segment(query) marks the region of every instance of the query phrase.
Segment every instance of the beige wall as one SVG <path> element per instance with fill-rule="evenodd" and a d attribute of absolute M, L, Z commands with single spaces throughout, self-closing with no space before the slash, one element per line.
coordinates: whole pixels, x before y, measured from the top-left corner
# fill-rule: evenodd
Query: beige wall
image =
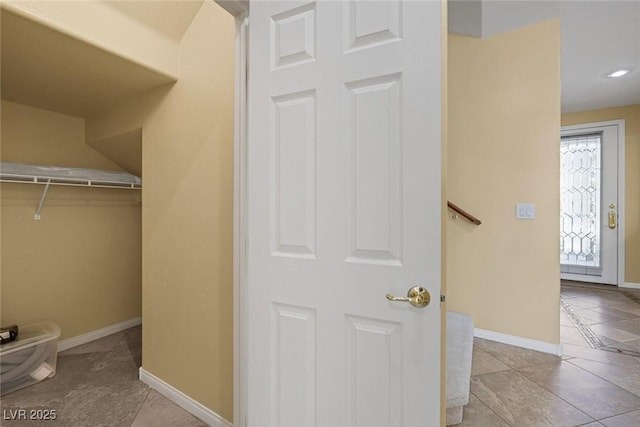
<path fill-rule="evenodd" d="M 234 19 L 213 2 L 205 2 L 183 39 L 180 47 L 181 69 L 179 80 L 143 126 L 143 170 L 145 186 L 143 203 L 143 368 L 162 379 L 230 421 L 233 417 L 233 283 L 232 259 L 233 239 L 233 93 Z"/>
<path fill-rule="evenodd" d="M 115 135 L 96 141 L 86 141 L 90 146 L 105 156 L 119 165 L 125 170 L 130 173 L 138 176 L 142 176 L 142 129 L 138 128 L 121 134 Z"/>
<path fill-rule="evenodd" d="M 38 164 L 45 164 L 69 167 L 81 167 L 120 171 L 122 168 L 92 148 L 85 144 L 85 119 L 36 108 L 3 100 L 1 112 L 2 126 L 2 143 L 1 150 L 2 160 L 7 161 Z"/>
<path fill-rule="evenodd" d="M 41 185 L 2 183 L 1 188 L 1 270 L 0 277 L 1 321 L 3 325 L 13 323 L 24 324 L 50 319 L 61 326 L 63 339 L 75 336 L 140 316 L 141 312 L 141 212 L 139 191 L 52 186 L 49 190 L 40 221 L 34 221 L 34 214 L 43 190 Z M 7 161 L 115 170 L 120 168 L 84 143 L 84 119 L 2 101 L 2 137 L 1 158 Z"/>
<path fill-rule="evenodd" d="M 448 63 L 448 199 L 481 219 L 483 223 L 479 227 L 460 219 L 449 219 L 447 227 L 447 275 L 448 309 L 472 315 L 478 328 L 554 344 L 559 343 L 559 180 L 559 162 L 558 139 L 560 124 L 560 22 L 553 20 L 484 39 L 479 39 L 450 34 Z M 515 203 L 535 203 L 536 220 L 515 220 Z"/>
<path fill-rule="evenodd" d="M 180 75 L 176 84 L 149 92 L 146 96 L 132 99 L 100 117 L 87 121 L 87 140 L 96 141 L 142 127 L 143 213 L 143 368 L 228 420 L 233 419 L 233 185 L 234 19 L 216 4 L 210 1 L 204 3 L 180 43 Z"/>
<path fill-rule="evenodd" d="M 625 273 L 624 282 L 640 284 L 640 232 L 640 104 L 621 107 L 566 114 L 562 114 L 562 125 L 570 125 L 621 119 L 625 119 L 625 205 Z"/>

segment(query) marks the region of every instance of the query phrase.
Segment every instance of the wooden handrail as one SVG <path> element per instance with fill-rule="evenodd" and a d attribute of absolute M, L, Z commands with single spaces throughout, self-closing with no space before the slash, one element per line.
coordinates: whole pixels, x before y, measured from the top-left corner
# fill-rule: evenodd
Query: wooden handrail
<path fill-rule="evenodd" d="M 452 210 L 470 222 L 476 225 L 480 225 L 482 223 L 479 219 L 472 215 L 467 212 L 453 203 L 449 201 L 446 203 L 448 204 L 448 208 Z"/>

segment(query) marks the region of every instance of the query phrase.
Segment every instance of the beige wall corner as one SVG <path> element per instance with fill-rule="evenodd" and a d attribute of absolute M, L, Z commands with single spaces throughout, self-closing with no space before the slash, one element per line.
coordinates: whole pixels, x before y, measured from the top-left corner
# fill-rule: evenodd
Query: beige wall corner
<path fill-rule="evenodd" d="M 119 166 L 92 148 L 85 144 L 85 119 L 3 100 L 2 105 L 2 139 L 1 156 L 4 161 L 72 167 L 79 167 L 112 170 L 122 170 Z"/>
<path fill-rule="evenodd" d="M 622 119 L 625 120 L 625 235 L 625 273 L 624 282 L 640 284 L 640 240 L 640 113 L 640 105 L 627 106 L 582 112 L 562 114 L 562 126 Z"/>
<path fill-rule="evenodd" d="M 205 2 L 181 40 L 180 49 L 180 78 L 143 121 L 143 329 L 143 368 L 228 420 L 233 420 L 233 205 L 234 18 L 213 2 Z"/>
<path fill-rule="evenodd" d="M 480 227 L 449 216 L 447 227 L 447 301 L 450 310 L 472 315 L 478 328 L 553 344 L 559 344 L 559 297 L 560 293 L 558 236 L 559 232 L 559 160 L 558 139 L 560 124 L 560 20 L 552 20 L 488 38 L 480 39 L 450 34 L 448 65 L 448 159 L 447 190 L 449 199 L 483 221 Z M 535 203 L 536 214 L 535 220 L 516 220 L 515 203 Z"/>
<path fill-rule="evenodd" d="M 50 319 L 62 327 L 62 340 L 138 317 L 141 313 L 141 212 L 139 191 L 95 188 L 50 187 L 40 221 L 34 221 L 34 214 L 43 190 L 43 185 L 1 183 L 1 267 L 0 280 L 2 324 L 26 324 Z M 118 166 L 85 144 L 83 119 L 10 102 L 2 101 L 2 160 L 17 162 L 114 170 L 121 170 Z"/>
<path fill-rule="evenodd" d="M 108 158 L 128 172 L 138 176 L 142 176 L 142 129 L 140 128 L 88 143 L 93 148 Z"/>

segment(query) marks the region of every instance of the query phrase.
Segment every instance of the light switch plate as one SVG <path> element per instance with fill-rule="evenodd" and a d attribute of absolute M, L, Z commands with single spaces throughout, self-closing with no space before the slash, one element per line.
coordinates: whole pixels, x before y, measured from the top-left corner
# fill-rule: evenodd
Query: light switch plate
<path fill-rule="evenodd" d="M 535 205 L 533 204 L 518 203 L 516 206 L 516 218 L 519 219 L 534 219 L 535 217 Z"/>

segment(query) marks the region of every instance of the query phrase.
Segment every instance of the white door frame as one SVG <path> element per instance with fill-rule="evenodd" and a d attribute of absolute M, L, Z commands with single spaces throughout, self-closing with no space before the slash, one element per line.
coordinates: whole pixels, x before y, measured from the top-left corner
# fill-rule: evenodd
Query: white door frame
<path fill-rule="evenodd" d="M 616 120 L 578 124 L 565 126 L 561 126 L 561 133 L 580 130 L 587 131 L 607 126 L 617 126 L 618 130 L 618 159 L 617 163 L 618 169 L 617 183 L 618 215 L 618 249 L 617 272 L 617 286 L 622 287 L 632 287 L 631 284 L 625 282 L 625 200 L 625 120 Z"/>
<path fill-rule="evenodd" d="M 246 422 L 247 358 L 246 360 L 247 334 L 244 325 L 246 303 L 243 292 L 246 288 L 246 275 L 247 267 L 246 256 L 247 238 L 246 234 L 248 206 L 247 201 L 247 58 L 248 50 L 247 40 L 249 7 L 249 0 L 214 0 L 234 17 L 235 21 L 234 50 L 234 190 L 233 213 L 233 351 L 233 426 L 245 426 Z"/>
<path fill-rule="evenodd" d="M 247 289 L 246 279 L 247 265 L 246 258 L 247 238 L 246 234 L 248 213 L 247 192 L 247 53 L 248 9 L 236 16 L 235 33 L 235 48 L 234 141 L 234 246 L 233 262 L 234 264 L 233 283 L 234 354 L 233 358 L 234 370 L 234 393 L 233 397 L 234 419 L 234 426 L 246 426 L 246 421 L 247 361 L 246 352 L 248 334 L 244 327 L 246 317 L 246 303 L 243 291 Z"/>
<path fill-rule="evenodd" d="M 234 289 L 233 293 L 234 301 L 234 354 L 233 358 L 234 368 L 234 398 L 233 402 L 235 426 L 247 426 L 246 420 L 247 362 L 247 333 L 244 320 L 247 318 L 245 292 L 247 288 L 246 278 L 247 268 L 247 237 L 246 233 L 248 213 L 247 191 L 247 57 L 248 9 L 236 16 L 235 59 L 235 79 L 234 169 L 234 281 Z"/>

